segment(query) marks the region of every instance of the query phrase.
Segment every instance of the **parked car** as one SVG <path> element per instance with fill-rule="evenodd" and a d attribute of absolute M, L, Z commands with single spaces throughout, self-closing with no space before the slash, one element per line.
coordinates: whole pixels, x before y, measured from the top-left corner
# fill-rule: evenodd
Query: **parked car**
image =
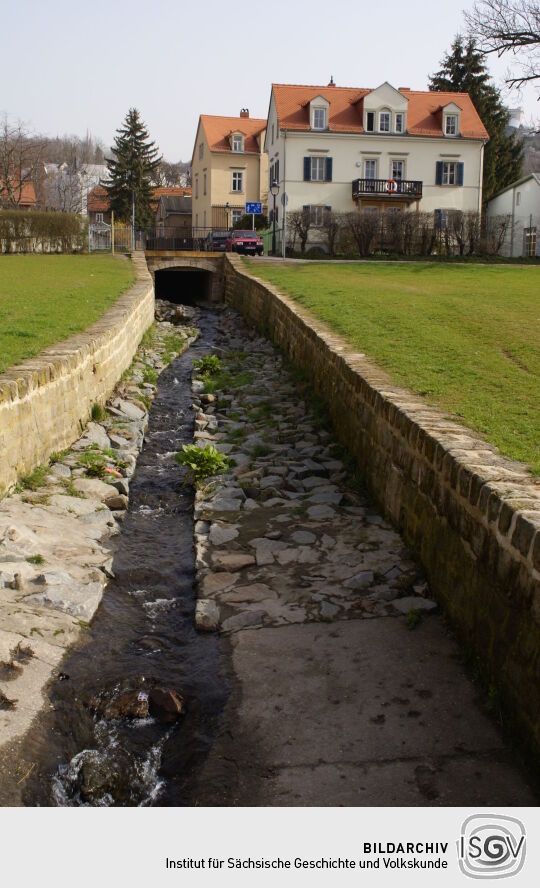
<path fill-rule="evenodd" d="M 263 242 L 255 231 L 247 230 L 234 230 L 227 239 L 226 246 L 226 251 L 240 253 L 246 255 L 262 255 L 264 248 Z"/>
<path fill-rule="evenodd" d="M 207 235 L 205 249 L 208 251 L 216 251 L 220 252 L 226 250 L 226 243 L 230 233 L 226 230 L 213 230 Z"/>

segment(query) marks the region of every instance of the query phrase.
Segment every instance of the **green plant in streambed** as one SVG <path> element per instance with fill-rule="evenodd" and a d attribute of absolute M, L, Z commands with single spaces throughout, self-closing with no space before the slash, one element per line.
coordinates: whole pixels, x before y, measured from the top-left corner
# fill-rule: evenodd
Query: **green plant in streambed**
<path fill-rule="evenodd" d="M 213 393 L 216 391 L 227 391 L 243 387 L 249 385 L 253 382 L 253 374 L 249 371 L 232 372 L 227 370 L 223 370 L 212 376 L 203 376 L 204 386 L 205 393 Z"/>
<path fill-rule="evenodd" d="M 271 453 L 271 449 L 269 446 L 262 444 L 257 444 L 251 449 L 250 453 L 255 459 L 267 456 Z"/>
<path fill-rule="evenodd" d="M 162 352 L 161 357 L 165 365 L 170 364 L 173 359 L 184 351 L 186 347 L 186 340 L 182 335 L 175 333 L 169 333 L 164 336 L 162 342 L 163 351 Z"/>
<path fill-rule="evenodd" d="M 57 451 L 52 452 L 49 458 L 49 465 L 53 465 L 63 460 L 65 456 L 70 452 L 67 449 L 62 451 L 56 452 Z"/>
<path fill-rule="evenodd" d="M 143 382 L 154 385 L 156 384 L 158 377 L 156 370 L 152 366 L 147 365 L 143 372 Z"/>
<path fill-rule="evenodd" d="M 35 554 L 37 555 L 28 556 L 26 559 L 27 562 L 36 565 L 41 565 L 45 563 L 45 560 L 41 554 Z"/>
<path fill-rule="evenodd" d="M 192 444 L 187 445 L 183 445 L 182 450 L 175 455 L 175 461 L 181 465 L 186 466 L 188 470 L 185 481 L 196 485 L 208 477 L 226 472 L 230 465 L 229 459 L 223 454 L 216 449 L 214 445 L 206 445 L 203 449 Z"/>
<path fill-rule="evenodd" d="M 48 473 L 48 467 L 44 466 L 37 466 L 32 472 L 21 477 L 20 482 L 22 489 L 34 491 L 45 485 Z"/>
<path fill-rule="evenodd" d="M 61 479 L 61 483 L 64 489 L 65 494 L 73 497 L 82 499 L 86 498 L 84 494 L 80 491 L 76 489 L 72 480 L 70 479 Z"/>
<path fill-rule="evenodd" d="M 155 331 L 155 321 L 144 333 L 140 342 L 139 347 L 146 348 L 151 347 L 153 342 Z"/>
<path fill-rule="evenodd" d="M 193 361 L 193 366 L 201 376 L 212 376 L 218 373 L 222 368 L 221 362 L 218 356 L 214 354 L 206 355 Z"/>
<path fill-rule="evenodd" d="M 91 412 L 91 417 L 94 422 L 103 422 L 107 418 L 107 414 L 103 406 L 97 402 L 92 405 Z"/>
<path fill-rule="evenodd" d="M 247 431 L 243 428 L 239 428 L 231 431 L 227 434 L 228 439 L 232 442 L 237 444 L 241 444 L 246 439 L 247 435 Z"/>
<path fill-rule="evenodd" d="M 421 620 L 421 613 L 417 609 L 411 608 L 408 612 L 406 616 L 406 625 L 409 630 L 414 630 L 420 624 Z"/>

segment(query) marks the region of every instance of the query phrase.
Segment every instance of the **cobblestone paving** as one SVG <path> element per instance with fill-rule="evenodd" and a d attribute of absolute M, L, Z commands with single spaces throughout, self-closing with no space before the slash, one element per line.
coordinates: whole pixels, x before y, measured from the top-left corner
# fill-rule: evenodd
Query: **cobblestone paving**
<path fill-rule="evenodd" d="M 251 331 L 228 309 L 221 315 L 216 349 L 223 366 L 218 376 L 202 379 L 194 372 L 195 443 L 215 445 L 235 462 L 230 471 L 205 482 L 196 495 L 197 628 L 221 633 L 231 692 L 214 745 L 197 781 L 196 805 L 534 805 L 537 799 L 508 741 L 486 711 L 481 690 L 467 677 L 459 648 L 437 611 L 421 567 L 356 482 L 355 473 L 329 430 L 321 405 L 311 399 L 310 390 L 267 341 Z"/>

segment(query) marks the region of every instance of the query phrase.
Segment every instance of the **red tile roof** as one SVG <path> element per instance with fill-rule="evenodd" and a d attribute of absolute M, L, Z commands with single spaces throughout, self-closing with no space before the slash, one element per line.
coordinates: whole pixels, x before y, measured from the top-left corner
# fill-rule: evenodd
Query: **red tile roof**
<path fill-rule="evenodd" d="M 34 208 L 36 203 L 36 198 L 34 186 L 32 182 L 25 182 L 20 186 L 15 186 L 12 182 L 11 187 L 14 193 L 15 198 L 18 202 L 18 207 Z M 7 198 L 7 192 L 0 186 L 0 198 L 5 201 Z"/>
<path fill-rule="evenodd" d="M 310 130 L 308 102 L 320 95 L 329 102 L 329 132 L 340 132 L 363 133 L 363 99 L 372 89 L 361 88 L 273 84 L 273 92 L 275 100 L 279 127 L 283 129 L 302 131 Z M 468 94 L 453 92 L 414 91 L 407 89 L 398 89 L 399 93 L 408 99 L 407 128 L 408 135 L 443 137 L 441 108 L 452 101 L 461 109 L 461 135 L 466 138 L 477 139 L 488 139 L 488 134 Z"/>
<path fill-rule="evenodd" d="M 207 142 L 211 151 L 232 151 L 229 136 L 234 132 L 242 133 L 245 137 L 244 144 L 244 153 L 259 153 L 260 149 L 256 137 L 266 129 L 267 119 L 261 119 L 245 117 L 228 117 L 208 115 L 200 115 L 200 123 L 204 130 Z"/>
<path fill-rule="evenodd" d="M 88 193 L 88 212 L 108 212 L 110 209 L 110 201 L 106 189 L 101 185 L 97 185 Z M 169 187 L 165 186 L 160 186 L 153 189 L 153 200 L 151 201 L 152 209 L 156 210 L 160 196 L 177 197 L 182 197 L 191 196 L 192 191 L 191 187 L 173 186 Z"/>

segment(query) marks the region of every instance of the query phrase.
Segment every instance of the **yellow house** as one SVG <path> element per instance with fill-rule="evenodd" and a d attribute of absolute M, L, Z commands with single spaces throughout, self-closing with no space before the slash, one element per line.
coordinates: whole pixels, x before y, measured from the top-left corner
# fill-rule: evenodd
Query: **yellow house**
<path fill-rule="evenodd" d="M 200 115 L 192 159 L 192 216 L 194 228 L 203 236 L 203 229 L 230 229 L 245 214 L 245 202 L 262 202 L 264 214 L 267 210 L 268 178 L 268 157 L 264 150 L 266 120 L 250 118 L 248 109 L 242 109 L 239 117 L 227 117 L 207 115 Z"/>

